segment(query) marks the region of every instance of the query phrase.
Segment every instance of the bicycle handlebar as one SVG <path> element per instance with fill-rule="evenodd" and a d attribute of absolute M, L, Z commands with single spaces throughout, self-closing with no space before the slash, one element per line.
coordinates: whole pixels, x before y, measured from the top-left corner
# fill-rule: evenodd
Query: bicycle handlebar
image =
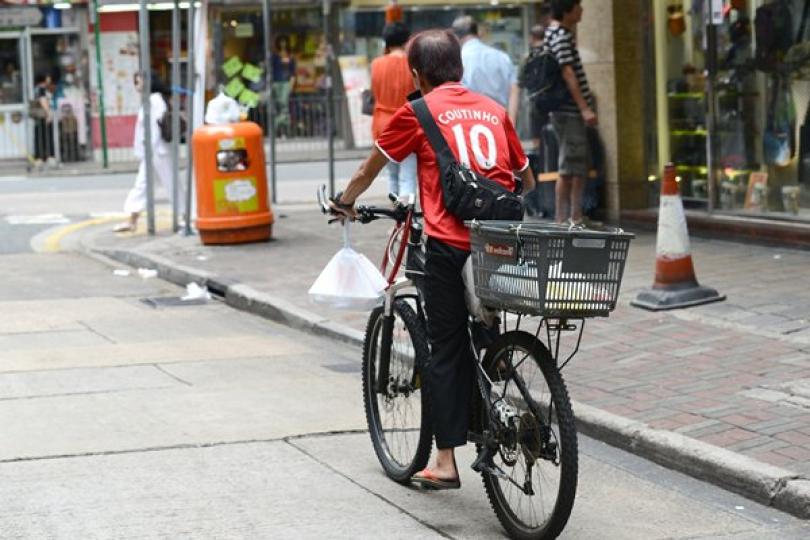
<path fill-rule="evenodd" d="M 356 207 L 357 219 L 361 224 L 369 223 L 383 217 L 389 218 L 401 223 L 407 219 L 409 213 L 413 208 L 413 203 L 405 204 L 399 201 L 395 196 L 389 195 L 394 205 L 393 207 L 377 207 L 361 205 Z M 322 185 L 318 191 L 317 196 L 319 205 L 324 214 L 329 214 L 334 216 L 338 215 L 330 205 L 330 200 L 326 195 L 326 186 Z M 413 211 L 413 216 L 421 218 L 424 213 Z M 330 219 L 330 223 L 334 221 Z"/>

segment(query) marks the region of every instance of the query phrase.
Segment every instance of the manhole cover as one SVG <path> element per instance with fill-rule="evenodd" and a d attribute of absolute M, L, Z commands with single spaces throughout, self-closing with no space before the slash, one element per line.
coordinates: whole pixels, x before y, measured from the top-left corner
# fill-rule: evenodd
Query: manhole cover
<path fill-rule="evenodd" d="M 190 306 L 206 305 L 209 301 L 204 298 L 199 298 L 184 300 L 180 297 L 151 297 L 149 298 L 142 298 L 140 301 L 150 307 L 155 308 Z"/>

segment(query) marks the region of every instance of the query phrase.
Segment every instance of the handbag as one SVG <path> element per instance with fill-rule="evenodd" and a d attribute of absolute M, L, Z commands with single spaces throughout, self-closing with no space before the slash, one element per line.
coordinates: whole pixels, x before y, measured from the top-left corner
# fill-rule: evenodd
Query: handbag
<path fill-rule="evenodd" d="M 40 120 L 44 120 L 48 118 L 48 113 L 39 100 L 39 98 L 30 99 L 28 111 L 28 116 L 33 119 Z"/>
<path fill-rule="evenodd" d="M 361 111 L 363 115 L 373 115 L 375 103 L 374 97 L 370 89 L 364 89 L 361 93 Z"/>
<path fill-rule="evenodd" d="M 524 213 L 524 204 L 521 196 L 510 191 L 497 182 L 477 173 L 466 166 L 458 162 L 441 133 L 424 99 L 420 98 L 411 102 L 414 111 L 436 155 L 439 168 L 439 175 L 442 188 L 444 204 L 448 211 L 462 220 L 497 220 L 522 221 Z"/>

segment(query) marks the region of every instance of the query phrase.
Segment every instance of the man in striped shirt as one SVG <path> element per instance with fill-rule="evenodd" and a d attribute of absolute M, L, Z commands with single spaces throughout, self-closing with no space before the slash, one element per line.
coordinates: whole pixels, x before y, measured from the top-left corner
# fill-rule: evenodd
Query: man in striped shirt
<path fill-rule="evenodd" d="M 551 112 L 550 119 L 559 143 L 558 167 L 560 178 L 556 185 L 555 218 L 558 223 L 572 222 L 578 225 L 582 220 L 582 201 L 589 164 L 589 156 L 586 126 L 597 126 L 597 120 L 592 96 L 576 45 L 575 36 L 576 26 L 580 22 L 583 11 L 580 0 L 552 0 L 553 21 L 546 30 L 545 42 L 559 63 L 563 80 L 569 92 L 568 99 Z"/>

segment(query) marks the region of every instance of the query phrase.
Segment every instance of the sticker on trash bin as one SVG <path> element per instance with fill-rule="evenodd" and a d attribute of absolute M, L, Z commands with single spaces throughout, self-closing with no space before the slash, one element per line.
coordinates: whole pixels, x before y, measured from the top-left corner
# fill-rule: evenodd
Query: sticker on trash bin
<path fill-rule="evenodd" d="M 233 137 L 235 138 L 222 139 L 218 142 L 218 146 L 220 150 L 231 150 L 244 149 L 246 146 L 244 137 Z"/>
<path fill-rule="evenodd" d="M 228 179 L 214 180 L 214 190 L 216 209 L 216 213 L 231 213 L 235 212 L 239 213 L 250 212 L 258 210 L 257 182 L 255 177 L 248 178 Z"/>

